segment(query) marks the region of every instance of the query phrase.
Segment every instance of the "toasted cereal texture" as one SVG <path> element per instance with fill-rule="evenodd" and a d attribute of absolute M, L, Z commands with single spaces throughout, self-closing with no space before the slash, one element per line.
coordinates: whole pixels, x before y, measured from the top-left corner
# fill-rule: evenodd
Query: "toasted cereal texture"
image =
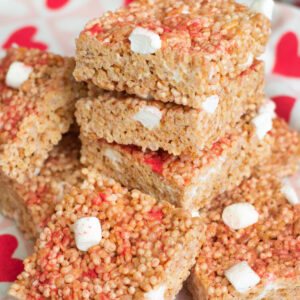
<path fill-rule="evenodd" d="M 228 300 L 232 299 L 239 300 L 245 299 L 284 300 L 300 299 L 300 273 L 299 256 L 300 234 L 300 205 L 292 206 L 280 191 L 282 183 L 275 177 L 271 176 L 247 179 L 238 187 L 231 192 L 227 192 L 219 196 L 205 208 L 200 211 L 200 219 L 207 225 L 206 238 L 194 268 L 188 281 L 188 286 L 193 295 L 193 300 L 215 300 L 219 299 Z M 247 202 L 252 204 L 259 214 L 258 222 L 246 228 L 238 230 L 231 230 L 223 223 L 222 214 L 225 207 L 238 202 Z M 260 283 L 244 294 L 239 294 L 225 277 L 225 271 L 240 261 L 246 261 L 252 270 L 256 272 L 260 278 Z"/>
<path fill-rule="evenodd" d="M 273 139 L 267 134 L 261 142 L 257 137 L 254 126 L 249 122 L 255 114 L 246 114 L 240 124 L 231 133 L 222 138 L 210 148 L 202 150 L 202 154 L 197 156 L 185 155 L 175 156 L 161 150 L 155 152 L 151 151 L 142 152 L 140 148 L 132 145 L 128 146 L 120 145 L 114 143 L 110 144 L 103 140 L 94 139 L 85 136 L 83 131 L 80 137 L 82 141 L 81 162 L 86 166 L 92 165 L 105 175 L 113 178 L 126 186 L 139 189 L 161 200 L 165 200 L 189 210 L 196 210 L 204 206 L 216 196 L 221 193 L 236 186 L 245 178 L 249 177 L 254 166 L 260 162 L 265 161 L 270 154 Z"/>
<path fill-rule="evenodd" d="M 240 87 L 239 93 L 228 97 L 219 103 L 214 113 L 209 113 L 202 109 L 196 109 L 172 103 L 163 103 L 159 101 L 144 100 L 122 93 L 96 91 L 93 86 L 90 91 L 91 97 L 76 102 L 76 117 L 82 131 L 87 136 L 96 136 L 104 139 L 110 143 L 114 142 L 127 145 L 133 144 L 141 147 L 143 151 L 147 149 L 154 151 L 162 149 L 171 154 L 178 155 L 182 153 L 189 153 L 196 154 L 205 148 L 209 148 L 219 139 L 234 128 L 240 120 L 242 115 L 248 110 L 256 110 L 264 101 L 263 87 L 264 77 L 263 63 L 259 63 L 246 75 L 241 75 L 230 81 L 229 85 Z M 151 115 L 156 125 L 153 127 L 145 125 L 135 117 L 145 109 L 155 110 Z"/>
<path fill-rule="evenodd" d="M 7 55 L 0 62 L 0 168 L 3 175 L 22 183 L 26 180 L 38 174 L 39 169 L 41 168 L 50 151 L 60 140 L 63 133 L 67 132 L 73 120 L 74 107 L 77 99 L 86 95 L 85 85 L 76 83 L 72 77 L 74 62 L 73 58 L 65 58 L 60 56 L 34 49 L 30 50 L 23 48 L 11 48 L 7 51 Z M 13 62 L 21 62 L 33 68 L 29 77 L 18 89 L 10 87 L 6 85 L 6 75 L 9 68 Z"/>
<path fill-rule="evenodd" d="M 78 81 L 88 81 L 104 89 L 122 91 L 145 98 L 153 98 L 165 102 L 173 102 L 200 109 L 204 101 L 212 95 L 218 95 L 222 101 L 233 93 L 238 93 L 227 88 L 228 78 L 233 78 L 245 71 L 252 64 L 253 60 L 263 53 L 270 34 L 270 22 L 264 15 L 251 11 L 245 6 L 239 4 L 232 0 L 199 1 L 189 0 L 180 1 L 176 0 L 143 0 L 133 2 L 129 6 L 120 8 L 115 13 L 107 12 L 100 18 L 90 21 L 77 39 L 76 64 L 74 75 Z M 162 42 L 162 47 L 153 54 L 139 54 L 131 51 L 129 36 L 136 27 L 142 27 L 159 35 Z"/>
<path fill-rule="evenodd" d="M 158 202 L 150 196 L 143 194 L 136 190 L 130 192 L 111 179 L 107 179 L 93 171 L 85 169 L 86 180 L 81 188 L 72 188 L 61 203 L 56 206 L 56 213 L 52 216 L 51 220 L 41 234 L 34 248 L 34 254 L 24 261 L 25 268 L 9 291 L 9 295 L 19 299 L 142 299 L 147 299 L 146 293 L 154 289 L 165 288 L 164 299 L 169 300 L 175 298 L 195 261 L 196 256 L 200 249 L 204 232 L 204 228 L 200 223 L 198 218 L 192 218 L 189 212 L 182 209 L 177 209 L 166 202 Z M 92 216 L 98 218 L 102 228 L 102 239 L 98 245 L 92 247 L 86 252 L 79 251 L 76 246 L 72 226 L 79 218 Z"/>
<path fill-rule="evenodd" d="M 0 182 L 0 209 L 1 213 L 14 219 L 17 223 L 19 229 L 25 233 L 25 237 L 35 240 L 49 220 L 51 216 L 54 212 L 55 206 L 62 199 L 64 194 L 74 185 L 79 185 L 83 179 L 81 172 L 81 167 L 79 159 L 80 142 L 75 134 L 66 134 L 57 146 L 50 152 L 49 157 L 44 163 L 38 175 L 22 184 L 17 183 L 17 182 L 2 175 Z"/>
<path fill-rule="evenodd" d="M 255 167 L 254 172 L 255 176 L 261 176 L 265 174 L 272 174 L 278 177 L 283 177 L 288 176 L 294 174 L 299 167 L 300 159 L 300 136 L 296 131 L 289 129 L 288 124 L 282 118 L 277 118 L 273 125 L 273 129 L 269 134 L 274 138 L 275 142 L 272 147 L 272 154 L 266 161 L 262 162 Z"/>

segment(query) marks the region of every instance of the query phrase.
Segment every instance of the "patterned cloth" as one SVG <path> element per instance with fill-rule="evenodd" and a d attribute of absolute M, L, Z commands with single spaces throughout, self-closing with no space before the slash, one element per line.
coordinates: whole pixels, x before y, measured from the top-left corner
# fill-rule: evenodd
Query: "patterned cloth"
<path fill-rule="evenodd" d="M 4 50 L 14 44 L 29 47 L 34 47 L 71 56 L 74 52 L 74 40 L 87 21 L 102 14 L 106 10 L 113 10 L 124 4 L 128 4 L 131 0 L 45 0 L 41 1 L 31 0 L 0 0 L 0 56 L 4 55 Z M 300 6 L 300 0 L 286 0 L 285 3 L 294 3 L 294 7 L 280 3 L 275 6 L 272 25 L 273 33 L 264 57 L 266 64 L 266 94 L 277 103 L 277 113 L 288 121 L 293 129 L 300 131 L 300 10 L 295 6 Z M 22 261 L 32 250 L 31 242 L 25 241 L 13 222 L 0 216 L 0 300 L 7 299 L 6 294 L 10 284 L 23 268 Z M 300 173 L 291 180 L 300 197 Z M 177 299 L 184 300 L 192 299 L 183 290 Z M 240 2 L 249 3 L 253 0 L 238 0 Z"/>

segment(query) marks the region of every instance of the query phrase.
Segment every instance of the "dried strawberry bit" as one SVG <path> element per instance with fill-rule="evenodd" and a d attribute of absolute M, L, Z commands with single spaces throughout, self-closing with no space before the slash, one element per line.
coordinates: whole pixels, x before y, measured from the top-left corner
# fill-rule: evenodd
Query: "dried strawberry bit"
<path fill-rule="evenodd" d="M 103 30 L 98 23 L 94 24 L 92 27 L 85 29 L 85 32 L 90 32 L 92 35 L 96 35 L 103 32 Z"/>
<path fill-rule="evenodd" d="M 83 277 L 87 277 L 91 279 L 97 278 L 97 272 L 96 274 L 95 270 L 88 270 L 88 272 L 84 272 L 82 275 Z"/>
<path fill-rule="evenodd" d="M 216 156 L 220 156 L 222 154 L 223 150 L 222 146 L 221 148 L 221 143 L 219 142 L 215 142 L 217 143 L 214 143 L 211 149 L 214 153 Z"/>
<path fill-rule="evenodd" d="M 95 205 L 98 206 L 105 202 L 107 202 L 106 194 L 104 193 L 100 193 L 96 194 L 92 202 L 94 206 Z"/>
<path fill-rule="evenodd" d="M 148 215 L 152 218 L 156 220 L 161 221 L 165 216 L 161 209 L 157 209 L 153 208 L 149 213 L 148 211 Z"/>
<path fill-rule="evenodd" d="M 145 155 L 145 157 L 143 160 L 145 163 L 151 166 L 153 172 L 155 172 L 161 175 L 162 175 L 163 171 L 163 166 L 166 161 L 169 157 L 170 155 L 164 151 L 162 151 L 158 150 L 160 151 L 150 153 Z"/>

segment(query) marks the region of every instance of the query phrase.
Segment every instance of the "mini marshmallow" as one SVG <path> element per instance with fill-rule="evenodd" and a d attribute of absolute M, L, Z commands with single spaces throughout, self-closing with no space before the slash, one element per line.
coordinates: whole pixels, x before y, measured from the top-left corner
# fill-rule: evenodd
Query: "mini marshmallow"
<path fill-rule="evenodd" d="M 299 199 L 295 190 L 291 185 L 289 182 L 287 182 L 283 181 L 283 184 L 280 191 L 286 198 L 291 205 L 295 205 L 300 204 L 300 203 Z"/>
<path fill-rule="evenodd" d="M 196 217 L 200 217 L 200 215 L 198 211 L 193 211 L 191 212 L 192 218 Z"/>
<path fill-rule="evenodd" d="M 142 125 L 150 130 L 151 130 L 157 126 L 158 126 L 160 122 L 162 117 L 162 113 L 157 107 L 151 106 L 143 106 L 133 117 L 134 120 L 139 121 Z"/>
<path fill-rule="evenodd" d="M 21 62 L 13 62 L 10 66 L 6 75 L 6 85 L 13 88 L 18 89 L 29 77 L 33 69 L 32 67 L 28 66 Z"/>
<path fill-rule="evenodd" d="M 273 125 L 272 119 L 272 115 L 268 112 L 264 112 L 259 114 L 251 120 L 251 122 L 256 128 L 256 133 L 259 139 L 262 140 L 267 133 L 268 132 L 272 129 Z"/>
<path fill-rule="evenodd" d="M 151 290 L 144 295 L 145 297 L 145 299 L 150 300 L 164 300 L 164 295 L 167 288 L 165 287 L 167 286 L 160 286 L 159 288 L 155 290 Z"/>
<path fill-rule="evenodd" d="M 226 271 L 225 272 L 225 276 L 239 293 L 244 293 L 248 291 L 255 286 L 260 282 L 260 278 L 250 267 L 247 262 L 243 261 L 239 263 L 238 263 Z"/>
<path fill-rule="evenodd" d="M 197 194 L 198 188 L 199 187 L 195 186 L 189 191 L 189 196 L 191 199 L 195 197 Z"/>
<path fill-rule="evenodd" d="M 275 108 L 276 110 L 276 104 L 271 100 L 267 99 L 265 103 L 259 107 L 259 111 L 258 109 L 259 114 L 265 113 L 269 113 L 272 119 L 276 117 Z"/>
<path fill-rule="evenodd" d="M 248 53 L 247 61 L 243 64 L 242 65 L 244 68 L 249 67 L 252 65 L 254 58 L 253 54 L 252 53 Z"/>
<path fill-rule="evenodd" d="M 252 4 L 250 5 L 250 9 L 251 9 L 259 13 L 263 14 L 270 20 L 272 19 L 272 15 L 274 6 L 274 1 L 272 0 L 254 0 Z"/>
<path fill-rule="evenodd" d="M 218 95 L 213 95 L 209 97 L 208 97 L 204 103 L 202 104 L 202 108 L 207 112 L 211 114 L 214 113 L 217 107 L 219 102 L 219 98 Z"/>
<path fill-rule="evenodd" d="M 232 229 L 236 230 L 239 229 L 245 228 L 254 224 L 258 221 L 258 213 L 255 209 L 254 206 L 249 203 L 237 203 L 226 207 L 223 212 L 222 215 L 223 222 Z"/>
<path fill-rule="evenodd" d="M 118 163 L 121 163 L 121 159 L 116 152 L 112 149 L 108 148 L 108 150 L 107 148 L 104 155 L 110 159 L 115 167 L 118 167 Z"/>
<path fill-rule="evenodd" d="M 154 32 L 147 29 L 140 27 L 136 27 L 132 32 L 129 37 L 129 39 L 131 43 L 131 50 L 136 53 L 143 54 L 152 54 L 156 52 L 157 50 L 161 48 L 161 40 L 159 35 Z"/>
<path fill-rule="evenodd" d="M 99 244 L 102 238 L 102 234 L 101 225 L 99 219 L 95 217 L 86 217 L 79 219 L 74 223 L 73 228 L 75 235 L 75 240 L 77 248 L 82 251 L 87 251 L 92 247 Z"/>

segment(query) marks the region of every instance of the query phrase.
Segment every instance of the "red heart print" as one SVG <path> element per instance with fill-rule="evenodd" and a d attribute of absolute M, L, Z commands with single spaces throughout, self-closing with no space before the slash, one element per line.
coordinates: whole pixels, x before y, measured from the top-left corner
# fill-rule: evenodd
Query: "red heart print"
<path fill-rule="evenodd" d="M 130 3 L 134 1 L 135 0 L 125 0 L 124 5 L 125 6 L 129 5 Z"/>
<path fill-rule="evenodd" d="M 293 77 L 300 77 L 300 57 L 298 54 L 298 38 L 294 32 L 286 32 L 281 38 L 277 45 L 276 50 L 276 60 L 273 72 L 279 74 L 286 76 Z"/>
<path fill-rule="evenodd" d="M 275 111 L 278 116 L 282 118 L 288 123 L 289 121 L 292 110 L 296 101 L 296 99 L 292 97 L 284 95 L 282 95 L 273 97 L 272 98 L 276 105 L 276 109 Z"/>
<path fill-rule="evenodd" d="M 18 243 L 17 239 L 13 236 L 9 234 L 3 234 L 5 235 L 0 235 L 0 282 L 11 282 L 15 281 L 18 275 L 22 272 L 24 268 L 22 260 L 14 258 L 12 258 L 12 256 L 16 249 L 18 245 Z"/>
<path fill-rule="evenodd" d="M 22 28 L 21 28 L 13 32 L 7 40 L 3 45 L 1 48 L 6 49 L 12 46 L 14 43 L 20 46 L 28 48 L 37 48 L 41 50 L 45 50 L 49 47 L 47 45 L 41 42 L 34 41 L 34 37 L 38 30 L 35 26 L 27 26 Z"/>
<path fill-rule="evenodd" d="M 56 10 L 61 8 L 66 5 L 69 1 L 70 0 L 48 0 L 46 1 L 46 5 L 49 9 L 54 10 Z"/>

